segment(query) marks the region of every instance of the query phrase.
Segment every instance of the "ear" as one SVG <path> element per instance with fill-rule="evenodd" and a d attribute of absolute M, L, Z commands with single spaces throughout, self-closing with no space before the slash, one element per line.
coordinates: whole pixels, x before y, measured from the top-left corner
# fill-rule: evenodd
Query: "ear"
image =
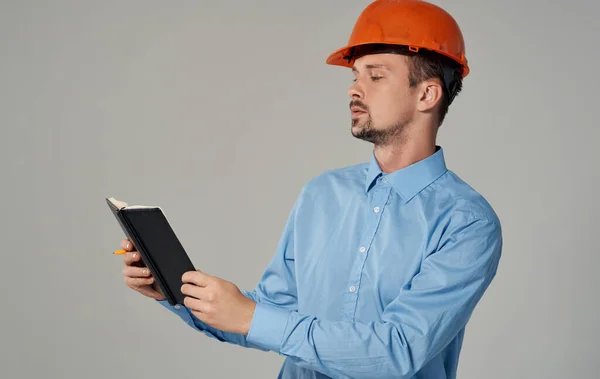
<path fill-rule="evenodd" d="M 417 110 L 421 112 L 429 112 L 436 108 L 437 104 L 441 102 L 443 95 L 443 89 L 442 85 L 439 80 L 435 79 L 431 79 L 420 83 L 420 96 L 417 103 Z"/>

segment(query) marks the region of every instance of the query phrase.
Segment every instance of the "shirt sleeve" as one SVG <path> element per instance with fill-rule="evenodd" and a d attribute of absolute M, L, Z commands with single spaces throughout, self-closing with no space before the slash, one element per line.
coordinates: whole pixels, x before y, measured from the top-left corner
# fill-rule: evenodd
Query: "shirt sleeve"
<path fill-rule="evenodd" d="M 221 342 L 225 342 L 249 348 L 266 351 L 267 349 L 261 346 L 252 343 L 248 341 L 245 335 L 236 333 L 226 332 L 210 326 L 199 319 L 193 314 L 189 308 L 181 305 L 173 306 L 170 305 L 167 300 L 161 300 L 157 302 L 181 318 L 187 325 L 211 338 L 215 339 Z M 248 293 L 243 294 L 249 297 Z"/>
<path fill-rule="evenodd" d="M 496 274 L 502 247 L 502 235 L 499 223 L 484 219 L 477 219 L 449 229 L 436 251 L 425 258 L 419 272 L 408 285 L 400 289 L 398 296 L 384 310 L 381 321 L 365 322 L 330 321 L 265 302 L 257 304 L 247 339 L 251 342 L 285 356 L 300 366 L 320 372 L 332 377 L 378 378 L 383 377 L 406 378 L 411 377 L 450 342 L 466 324 L 478 302 Z"/>
<path fill-rule="evenodd" d="M 304 189 L 296 201 L 289 215 L 275 252 L 256 287 L 253 291 L 242 290 L 242 294 L 259 304 L 264 304 L 282 309 L 297 310 L 297 298 L 294 262 L 294 227 L 296 215 L 302 201 Z M 178 316 L 191 327 L 205 334 L 222 342 L 227 342 L 242 346 L 268 351 L 268 347 L 249 342 L 246 335 L 221 331 L 203 322 L 194 315 L 188 307 L 182 306 L 175 307 L 170 305 L 166 299 L 158 302 Z"/>

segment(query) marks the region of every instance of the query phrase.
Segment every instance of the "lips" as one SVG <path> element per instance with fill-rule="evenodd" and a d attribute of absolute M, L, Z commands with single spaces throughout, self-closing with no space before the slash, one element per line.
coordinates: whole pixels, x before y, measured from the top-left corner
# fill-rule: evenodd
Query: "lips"
<path fill-rule="evenodd" d="M 353 117 L 355 117 L 359 116 L 363 114 L 366 114 L 366 111 L 360 107 L 354 106 L 355 107 L 351 107 L 351 113 Z"/>

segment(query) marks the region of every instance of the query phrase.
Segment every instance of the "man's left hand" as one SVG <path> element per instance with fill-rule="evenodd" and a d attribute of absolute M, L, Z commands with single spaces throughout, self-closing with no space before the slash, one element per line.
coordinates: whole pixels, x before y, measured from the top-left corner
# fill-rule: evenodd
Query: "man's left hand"
<path fill-rule="evenodd" d="M 189 308 L 196 317 L 208 325 L 223 331 L 247 335 L 254 313 L 256 303 L 244 295 L 234 283 L 197 271 L 185 272 L 182 278 L 183 284 L 181 288 L 182 293 L 186 296 L 184 300 L 184 305 Z"/>

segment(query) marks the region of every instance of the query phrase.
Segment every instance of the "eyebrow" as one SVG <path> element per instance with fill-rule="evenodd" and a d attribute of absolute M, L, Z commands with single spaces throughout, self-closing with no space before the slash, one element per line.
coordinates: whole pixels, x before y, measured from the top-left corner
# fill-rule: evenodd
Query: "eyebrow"
<path fill-rule="evenodd" d="M 365 69 L 382 69 L 389 70 L 385 65 L 381 64 L 367 64 L 365 67 Z M 353 73 L 354 72 L 358 72 L 358 70 L 354 65 L 352 68 Z"/>

